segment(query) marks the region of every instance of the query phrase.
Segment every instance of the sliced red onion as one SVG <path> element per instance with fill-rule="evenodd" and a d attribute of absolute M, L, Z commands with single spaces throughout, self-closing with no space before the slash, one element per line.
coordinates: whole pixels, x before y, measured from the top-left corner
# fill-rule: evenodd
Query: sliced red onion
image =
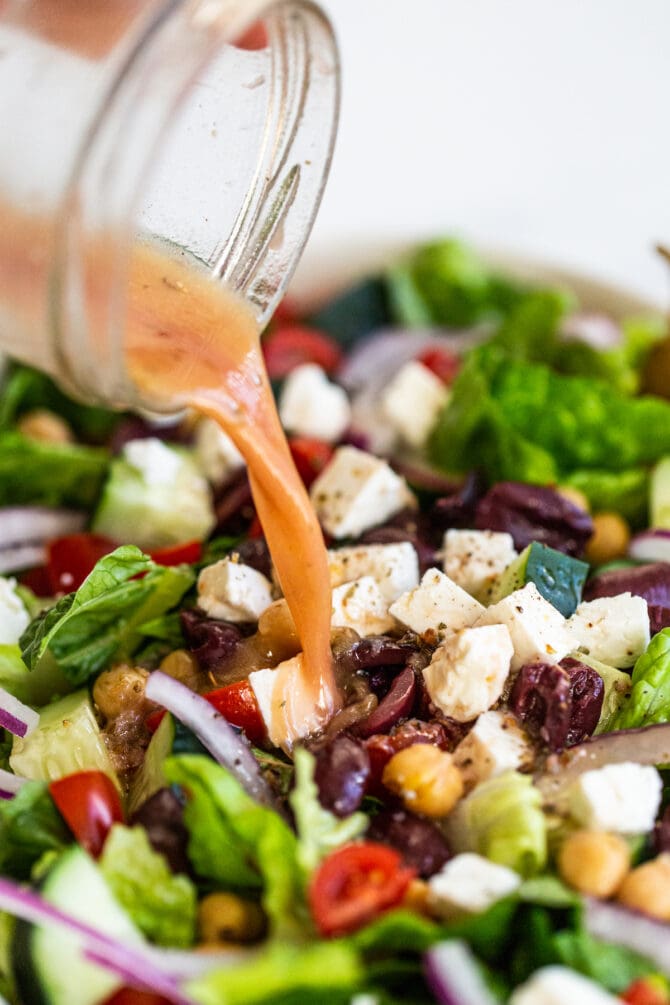
<path fill-rule="evenodd" d="M 143 946 L 123 943 L 92 927 L 49 903 L 33 891 L 25 889 L 4 878 L 0 878 L 0 909 L 14 916 L 37 925 L 55 925 L 69 931 L 80 939 L 82 952 L 90 959 L 138 989 L 151 991 L 163 996 L 175 1005 L 194 1005 L 193 1000 L 183 993 L 175 976 L 157 967 L 150 952 L 146 951 Z"/>
<path fill-rule="evenodd" d="M 542 792 L 546 802 L 551 803 L 560 797 L 583 772 L 603 767 L 608 764 L 630 762 L 653 765 L 670 763 L 670 722 L 641 728 L 605 733 L 548 758 L 543 773 L 535 778 L 535 784 Z"/>
<path fill-rule="evenodd" d="M 620 945 L 638 953 L 651 961 L 668 976 L 670 976 L 670 925 L 648 917 L 613 903 L 587 898 L 585 902 L 584 920 L 586 929 L 591 935 L 604 941 Z"/>
<path fill-rule="evenodd" d="M 38 726 L 40 717 L 37 712 L 17 699 L 5 689 L 0 688 L 0 726 L 13 734 L 22 738 L 26 737 Z"/>
<path fill-rule="evenodd" d="M 649 529 L 634 536 L 630 543 L 628 553 L 630 558 L 645 562 L 670 562 L 670 529 Z"/>
<path fill-rule="evenodd" d="M 5 799 L 11 799 L 28 780 L 3 769 L 0 769 L 0 798 Z"/>
<path fill-rule="evenodd" d="M 255 948 L 246 949 L 242 947 L 226 950 L 203 952 L 146 946 L 144 952 L 153 965 L 180 983 L 196 979 L 216 969 L 226 969 L 248 961 L 259 954 L 259 949 Z"/>
<path fill-rule="evenodd" d="M 148 699 L 162 705 L 193 732 L 218 762 L 227 768 L 254 799 L 264 805 L 274 807 L 276 801 L 270 788 L 262 775 L 258 764 L 245 737 L 237 732 L 220 713 L 215 710 L 206 700 L 181 683 L 160 671 L 153 671 L 147 683 L 145 693 Z"/>
<path fill-rule="evenodd" d="M 0 507 L 0 574 L 16 571 L 42 564 L 46 558 L 46 545 L 52 539 L 82 530 L 86 522 L 86 515 L 78 511 L 35 506 Z"/>
<path fill-rule="evenodd" d="M 411 487 L 438 495 L 445 496 L 451 495 L 462 488 L 464 479 L 446 475 L 444 472 L 414 460 L 407 460 L 401 457 L 393 457 L 392 464 L 395 471 L 404 477 Z"/>
<path fill-rule="evenodd" d="M 424 959 L 424 969 L 427 982 L 440 1005 L 495 1005 L 496 1000 L 486 986 L 476 962 L 474 955 L 467 944 L 460 940 L 440 942 L 427 952 Z"/>

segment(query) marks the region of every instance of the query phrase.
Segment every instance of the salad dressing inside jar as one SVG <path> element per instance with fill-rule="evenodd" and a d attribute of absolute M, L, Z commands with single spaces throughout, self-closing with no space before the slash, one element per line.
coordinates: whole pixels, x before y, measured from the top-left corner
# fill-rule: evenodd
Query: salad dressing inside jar
<path fill-rule="evenodd" d="M 217 420 L 247 460 L 255 501 L 302 646 L 299 668 L 301 698 L 326 719 L 337 705 L 330 658 L 330 585 L 322 533 L 287 448 L 263 365 L 259 334 L 285 289 L 311 227 L 332 155 L 339 95 L 337 54 L 330 26 L 316 6 L 299 0 L 276 3 L 190 0 L 174 3 L 125 0 L 106 5 L 103 19 L 80 4 L 35 0 L 19 7 L 0 5 L 0 45 L 8 54 L 0 67 L 0 101 L 13 143 L 0 168 L 0 346 L 14 357 L 43 369 L 78 397 L 114 406 L 168 414 L 190 406 Z M 254 47 L 234 43 L 257 21 Z M 278 673 L 276 714 L 288 707 Z"/>

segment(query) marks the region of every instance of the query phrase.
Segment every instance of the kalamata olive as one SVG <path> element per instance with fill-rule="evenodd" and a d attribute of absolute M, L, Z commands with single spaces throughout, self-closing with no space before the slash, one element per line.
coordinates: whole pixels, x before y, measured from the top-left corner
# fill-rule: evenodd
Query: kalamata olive
<path fill-rule="evenodd" d="M 650 622 L 650 633 L 652 636 L 664 629 L 670 627 L 670 606 L 666 606 L 653 604 L 648 604 L 648 611 Z"/>
<path fill-rule="evenodd" d="M 666 853 L 670 852 L 670 806 L 667 806 L 656 824 L 654 834 L 654 843 L 656 854 Z"/>
<path fill-rule="evenodd" d="M 345 817 L 357 810 L 364 796 L 370 774 L 370 760 L 366 749 L 361 743 L 346 735 L 340 735 L 316 754 L 315 781 L 319 790 L 319 798 L 322 805 L 339 817 Z"/>
<path fill-rule="evenodd" d="M 255 509 L 252 497 L 250 485 L 246 468 L 236 472 L 221 486 L 217 490 L 215 496 L 215 508 L 216 524 L 215 533 L 220 534 L 238 535 L 246 532 L 255 515 Z"/>
<path fill-rule="evenodd" d="M 614 596 L 624 592 L 643 597 L 651 605 L 670 606 L 670 563 L 660 562 L 616 569 L 604 572 L 590 579 L 585 585 L 584 598 L 590 600 L 602 597 Z"/>
<path fill-rule="evenodd" d="M 561 665 L 533 662 L 522 667 L 515 681 L 510 697 L 510 707 L 531 735 L 538 737 L 550 750 L 557 751 L 581 742 L 592 734 L 599 720 L 604 694 L 604 684 L 597 672 L 576 660 L 566 659 Z"/>
<path fill-rule="evenodd" d="M 516 549 L 521 551 L 531 542 L 536 541 L 573 556 L 580 555 L 593 532 L 592 520 L 587 512 L 550 488 L 514 482 L 500 482 L 490 489 L 477 506 L 475 521 L 476 528 L 511 533 Z"/>
<path fill-rule="evenodd" d="M 264 537 L 247 538 L 235 546 L 234 552 L 238 554 L 240 562 L 255 569 L 270 579 L 272 575 L 272 564 L 269 549 Z"/>
<path fill-rule="evenodd" d="M 182 631 L 189 650 L 197 660 L 201 669 L 205 671 L 216 669 L 235 652 L 243 637 L 238 628 L 228 623 L 209 618 L 197 610 L 189 609 L 181 612 L 180 617 Z"/>
<path fill-rule="evenodd" d="M 396 667 L 404 665 L 416 647 L 408 641 L 398 640 L 385 635 L 367 637 L 355 641 L 345 649 L 338 651 L 336 658 L 341 665 L 352 672 L 383 667 Z"/>
<path fill-rule="evenodd" d="M 357 724 L 356 732 L 363 737 L 368 737 L 374 734 L 387 732 L 402 719 L 408 716 L 412 712 L 416 690 L 416 678 L 414 672 L 408 668 L 404 668 L 395 678 L 388 692 L 368 718 L 362 722 Z"/>
<path fill-rule="evenodd" d="M 126 444 L 136 439 L 157 438 L 167 442 L 175 442 L 182 443 L 187 442 L 183 425 L 179 423 L 151 423 L 140 417 L 128 415 L 123 417 L 117 425 L 109 441 L 109 448 L 113 454 L 119 454 Z"/>
<path fill-rule="evenodd" d="M 143 803 L 131 817 L 130 824 L 141 824 L 145 829 L 150 843 L 155 850 L 164 855 L 172 871 L 176 873 L 189 873 L 191 868 L 187 853 L 189 834 L 183 820 L 183 807 L 181 802 L 170 788 L 162 788 Z"/>
<path fill-rule="evenodd" d="M 451 856 L 450 850 L 442 833 L 435 824 L 403 810 L 385 810 L 373 817 L 365 839 L 389 845 L 401 853 L 406 864 L 416 869 L 421 878 L 428 878 L 441 869 Z"/>
<path fill-rule="evenodd" d="M 430 523 L 441 535 L 446 530 L 452 528 L 460 529 L 473 527 L 477 504 L 484 494 L 485 490 L 485 482 L 482 472 L 474 471 L 469 473 L 465 480 L 460 487 L 436 500 L 429 514 Z"/>
<path fill-rule="evenodd" d="M 408 542 L 413 545 L 417 553 L 421 573 L 439 563 L 435 548 L 440 546 L 441 541 L 432 541 L 430 535 L 430 527 L 424 515 L 414 509 L 404 509 L 384 524 L 371 529 L 363 534 L 360 539 L 361 544 L 391 544 Z"/>

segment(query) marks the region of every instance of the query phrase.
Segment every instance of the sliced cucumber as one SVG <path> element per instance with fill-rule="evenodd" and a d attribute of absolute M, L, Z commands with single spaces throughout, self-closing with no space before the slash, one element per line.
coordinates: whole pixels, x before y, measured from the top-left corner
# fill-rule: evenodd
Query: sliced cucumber
<path fill-rule="evenodd" d="M 39 727 L 26 738 L 14 737 L 10 759 L 10 767 L 18 775 L 36 780 L 52 781 L 79 771 L 96 769 L 105 772 L 119 785 L 117 776 L 95 715 L 88 690 L 82 689 L 57 701 L 41 710 Z"/>
<path fill-rule="evenodd" d="M 492 589 L 491 604 L 495 603 L 532 581 L 542 596 L 566 617 L 570 617 L 580 602 L 583 588 L 589 569 L 588 564 L 537 542 L 533 542 L 514 560 L 502 574 Z"/>
<path fill-rule="evenodd" d="M 97 1005 L 111 995 L 122 984 L 121 980 L 83 957 L 75 934 L 55 925 L 39 926 L 20 920 L 15 926 L 10 951 L 11 962 L 19 1000 L 26 1005 Z M 83 922 L 94 923 L 97 929 L 130 944 L 143 943 L 142 936 L 116 900 L 93 860 L 77 846 L 72 846 L 60 856 L 41 885 L 41 892 L 45 900 Z"/>

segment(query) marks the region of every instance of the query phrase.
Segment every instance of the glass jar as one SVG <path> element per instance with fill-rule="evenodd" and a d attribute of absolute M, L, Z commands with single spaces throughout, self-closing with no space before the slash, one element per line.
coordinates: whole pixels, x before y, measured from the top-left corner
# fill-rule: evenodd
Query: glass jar
<path fill-rule="evenodd" d="M 124 367 L 123 338 L 130 256 L 137 243 L 148 239 L 245 297 L 262 327 L 284 291 L 310 231 L 328 171 L 337 126 L 339 79 L 337 50 L 330 25 L 320 9 L 303 0 L 81 0 L 0 0 L 0 116 L 3 132 L 0 166 L 0 349 L 47 372 L 77 396 L 119 407 L 148 406 Z"/>

